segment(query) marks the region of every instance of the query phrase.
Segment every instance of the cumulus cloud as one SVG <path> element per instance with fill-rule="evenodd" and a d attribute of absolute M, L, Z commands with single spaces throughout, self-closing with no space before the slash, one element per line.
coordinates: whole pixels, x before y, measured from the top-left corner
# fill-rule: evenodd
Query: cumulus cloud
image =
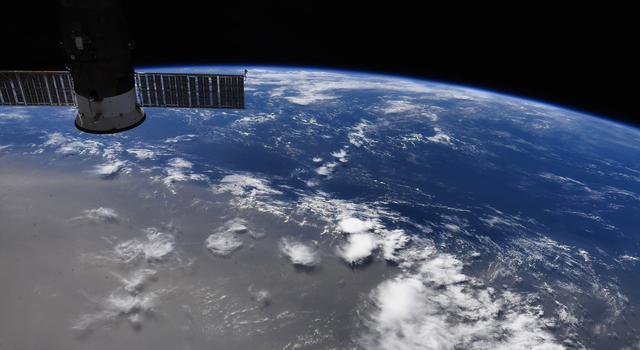
<path fill-rule="evenodd" d="M 547 331 L 540 307 L 530 306 L 522 296 L 508 291 L 499 293 L 492 289 L 471 283 L 470 278 L 462 274 L 462 263 L 452 255 L 437 253 L 429 248 L 426 253 L 427 259 L 417 262 L 417 272 L 404 274 L 381 283 L 370 295 L 375 309 L 366 321 L 370 332 L 361 339 L 364 347 L 372 349 L 452 349 L 456 348 L 477 349 L 563 349 L 562 345 L 558 344 L 551 333 Z M 426 252 L 415 252 L 420 256 Z"/>
<path fill-rule="evenodd" d="M 138 160 L 154 159 L 156 155 L 154 151 L 148 149 L 136 148 L 130 148 L 132 149 L 127 149 L 127 153 L 134 155 Z"/>
<path fill-rule="evenodd" d="M 356 233 L 348 235 L 347 242 L 341 246 L 337 248 L 337 254 L 347 262 L 351 264 L 359 264 L 366 260 L 378 247 L 378 241 L 375 236 L 369 233 Z"/>
<path fill-rule="evenodd" d="M 101 144 L 97 142 L 83 140 L 85 141 L 73 141 L 60 145 L 56 152 L 63 155 L 86 154 L 90 154 L 94 155 L 99 153 L 99 148 Z"/>
<path fill-rule="evenodd" d="M 55 152 L 64 155 L 96 155 L 100 153 L 100 149 L 103 145 L 102 143 L 90 140 L 84 140 L 73 137 L 63 135 L 62 133 L 56 132 L 54 133 L 50 133 L 46 135 L 46 141 L 44 142 L 44 146 L 56 148 Z"/>
<path fill-rule="evenodd" d="M 367 131 L 373 128 L 371 124 L 364 120 L 363 120 L 351 129 L 353 130 L 348 133 L 348 137 L 349 143 L 357 147 L 363 147 L 371 145 L 376 142 L 367 136 Z"/>
<path fill-rule="evenodd" d="M 633 262 L 638 262 L 640 261 L 640 257 L 633 256 L 629 255 L 624 255 L 620 256 L 620 259 L 624 261 Z"/>
<path fill-rule="evenodd" d="M 141 240 L 136 238 L 129 240 L 119 244 L 115 247 L 115 252 L 118 258 L 124 262 L 131 262 L 139 259 L 143 259 L 148 262 L 160 262 L 165 260 L 174 252 L 175 246 L 175 237 L 171 234 L 160 231 L 154 227 L 143 230 L 146 234 L 146 239 Z"/>
<path fill-rule="evenodd" d="M 92 313 L 85 314 L 78 318 L 73 325 L 72 329 L 79 332 L 89 332 L 103 325 L 122 320 L 126 320 L 136 329 L 140 327 L 144 317 L 152 313 L 153 309 L 157 304 L 159 293 L 152 292 L 140 294 L 132 294 L 124 292 L 119 288 L 102 300 L 98 301 L 98 305 L 99 311 Z"/>
<path fill-rule="evenodd" d="M 334 162 L 329 162 L 319 167 L 315 170 L 317 174 L 324 176 L 329 176 L 334 170 L 338 163 Z"/>
<path fill-rule="evenodd" d="M 103 207 L 100 207 L 92 209 L 84 210 L 82 216 L 76 218 L 76 219 L 85 218 L 95 222 L 115 223 L 119 221 L 119 216 L 115 209 Z"/>
<path fill-rule="evenodd" d="M 188 134 L 186 135 L 181 135 L 171 138 L 166 139 L 164 142 L 167 143 L 175 143 L 193 141 L 198 136 L 194 134 Z"/>
<path fill-rule="evenodd" d="M 356 76 L 349 74 L 300 70 L 267 70 L 255 69 L 249 86 L 262 85 L 274 86 L 272 93 L 272 98 L 283 98 L 294 104 L 307 105 L 339 99 L 339 91 L 373 90 L 380 91 L 392 91 L 404 93 L 419 93 L 424 96 L 434 99 L 470 99 L 481 100 L 495 97 L 480 91 L 461 88 L 454 88 L 443 85 L 434 86 L 416 81 L 368 75 Z"/>
<path fill-rule="evenodd" d="M 309 266 L 314 266 L 318 264 L 320 260 L 317 250 L 313 247 L 302 243 L 292 238 L 284 237 L 280 241 L 279 246 L 281 253 L 287 257 L 294 265 Z"/>
<path fill-rule="evenodd" d="M 259 124 L 275 120 L 277 116 L 275 114 L 271 113 L 258 113 L 257 115 L 247 116 L 238 119 L 232 124 L 239 125 L 246 125 Z"/>
<path fill-rule="evenodd" d="M 279 216 L 285 216 L 285 208 L 289 205 L 285 202 L 274 198 L 274 196 L 281 195 L 282 192 L 272 187 L 268 180 L 249 174 L 232 174 L 223 177 L 218 184 L 211 187 L 212 192 L 217 193 L 227 193 L 234 196 L 229 200 L 233 206 L 240 208 L 251 208 L 263 212 L 267 212 Z"/>
<path fill-rule="evenodd" d="M 374 223 L 371 221 L 366 221 L 356 218 L 352 217 L 348 217 L 341 220 L 338 224 L 338 229 L 342 232 L 350 234 L 355 233 L 361 233 L 370 230 L 374 227 Z"/>
<path fill-rule="evenodd" d="M 30 116 L 28 112 L 27 111 L 19 110 L 14 110 L 16 111 L 6 112 L 0 112 L 0 121 L 18 121 L 28 119 Z"/>
<path fill-rule="evenodd" d="M 164 170 L 165 175 L 159 179 L 172 193 L 176 194 L 174 184 L 178 182 L 193 181 L 207 181 L 208 177 L 203 174 L 199 174 L 192 171 L 193 163 L 180 157 L 169 159 L 167 166 Z"/>
<path fill-rule="evenodd" d="M 267 180 L 248 175 L 238 174 L 233 174 L 222 177 L 219 185 L 213 188 L 214 192 L 219 193 L 227 192 L 239 196 L 247 195 L 256 196 L 263 196 L 273 194 L 281 194 L 281 192 L 270 187 Z"/>
<path fill-rule="evenodd" d="M 330 154 L 341 162 L 344 163 L 348 162 L 347 161 L 347 153 L 346 149 L 341 149 L 341 150 L 334 152 L 333 152 Z"/>
<path fill-rule="evenodd" d="M 118 160 L 113 160 L 115 161 L 110 161 L 99 165 L 95 165 L 91 171 L 92 174 L 98 175 L 103 178 L 107 179 L 108 178 L 113 178 L 125 168 L 126 162 Z"/>
<path fill-rule="evenodd" d="M 226 231 L 217 232 L 208 236 L 205 243 L 207 248 L 212 253 L 216 255 L 223 256 L 229 256 L 243 245 L 242 241 L 240 240 L 234 232 Z"/>
<path fill-rule="evenodd" d="M 114 273 L 113 274 L 122 284 L 125 291 L 132 295 L 136 295 L 143 291 L 145 287 L 148 283 L 156 278 L 157 271 L 153 269 L 143 268 L 133 272 L 130 276 L 124 277 L 118 274 Z"/>
<path fill-rule="evenodd" d="M 441 129 L 436 127 L 435 129 L 434 127 L 435 135 L 428 137 L 424 138 L 430 142 L 448 145 L 453 145 L 452 138 L 448 135 L 444 133 Z"/>
<path fill-rule="evenodd" d="M 422 104 L 417 104 L 407 100 L 391 100 L 386 102 L 386 105 L 379 109 L 385 114 L 392 114 L 412 112 L 416 112 L 422 110 L 423 108 Z"/>
<path fill-rule="evenodd" d="M 235 218 L 233 219 L 228 221 L 225 225 L 226 226 L 226 230 L 231 232 L 238 233 L 245 233 L 249 231 L 246 220 L 239 218 Z"/>
<path fill-rule="evenodd" d="M 405 247 L 409 241 L 409 237 L 405 234 L 403 230 L 399 229 L 388 231 L 384 231 L 382 237 L 379 241 L 379 245 L 381 246 L 383 252 L 383 256 L 385 260 L 394 261 L 398 258 L 396 254 L 397 251 Z"/>
<path fill-rule="evenodd" d="M 211 253 L 220 256 L 228 256 L 244 245 L 238 235 L 246 233 L 250 231 L 245 220 L 240 218 L 236 218 L 226 222 L 223 226 L 218 229 L 206 239 L 205 244 Z"/>

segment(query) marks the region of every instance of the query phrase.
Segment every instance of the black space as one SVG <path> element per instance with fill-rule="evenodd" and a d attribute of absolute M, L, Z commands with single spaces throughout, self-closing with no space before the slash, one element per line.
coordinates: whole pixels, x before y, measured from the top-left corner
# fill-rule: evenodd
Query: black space
<path fill-rule="evenodd" d="M 128 1 L 125 6 L 128 10 L 131 35 L 135 41 L 134 62 L 136 66 L 211 64 L 258 64 L 307 66 L 362 70 L 411 76 L 472 86 L 535 99 L 598 115 L 640 125 L 640 115 L 638 111 L 639 45 L 637 12 L 630 3 L 626 8 L 616 4 L 582 2 L 572 6 L 541 2 L 497 6 L 478 1 L 472 5 L 459 2 L 435 6 L 403 1 L 367 2 L 287 1 L 252 3 L 234 1 L 229 3 L 182 0 L 169 2 L 155 1 Z M 1 42 L 0 69 L 64 69 L 64 56 L 58 46 L 59 32 L 57 1 L 37 2 L 25 0 L 4 8 L 0 23 Z"/>

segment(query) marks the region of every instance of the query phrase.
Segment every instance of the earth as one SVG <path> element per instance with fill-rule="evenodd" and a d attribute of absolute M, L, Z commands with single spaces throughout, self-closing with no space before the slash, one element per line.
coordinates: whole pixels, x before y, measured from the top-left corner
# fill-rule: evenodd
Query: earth
<path fill-rule="evenodd" d="M 640 342 L 640 132 L 634 127 L 532 101 L 461 87 L 406 78 L 351 72 L 290 68 L 248 67 L 245 110 L 168 109 L 146 108 L 147 120 L 138 128 L 115 135 L 88 135 L 73 128 L 74 109 L 56 107 L 0 108 L 0 349 L 482 349 L 638 349 Z M 246 67 L 188 67 L 148 69 L 159 72 L 239 73 Z"/>

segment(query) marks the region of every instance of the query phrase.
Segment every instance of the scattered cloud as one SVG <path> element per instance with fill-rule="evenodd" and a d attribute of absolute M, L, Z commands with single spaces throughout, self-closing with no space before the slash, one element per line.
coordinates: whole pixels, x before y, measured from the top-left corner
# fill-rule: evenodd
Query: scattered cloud
<path fill-rule="evenodd" d="M 56 148 L 55 152 L 64 155 L 96 155 L 100 154 L 100 149 L 103 145 L 102 143 L 91 140 L 83 140 L 75 137 L 65 136 L 58 132 L 53 133 L 48 133 L 46 136 L 46 141 L 44 142 L 44 146 Z"/>
<path fill-rule="evenodd" d="M 186 135 L 181 135 L 171 138 L 166 139 L 164 142 L 167 143 L 172 143 L 187 142 L 195 140 L 195 138 L 198 136 L 194 134 L 188 134 Z"/>
<path fill-rule="evenodd" d="M 222 256 L 229 256 L 243 245 L 242 241 L 237 237 L 236 233 L 230 231 L 226 231 L 217 232 L 209 236 L 206 240 L 206 246 L 209 251 L 215 255 Z"/>
<path fill-rule="evenodd" d="M 118 160 L 113 160 L 115 161 L 111 161 L 101 164 L 93 166 L 93 170 L 89 171 L 93 174 L 98 175 L 103 178 L 112 178 L 116 176 L 120 172 L 125 168 L 126 162 Z"/>
<path fill-rule="evenodd" d="M 463 264 L 452 255 L 439 253 L 432 248 L 426 248 L 426 251 L 413 251 L 414 255 L 425 258 L 407 263 L 406 270 L 416 270 L 381 283 L 371 294 L 374 310 L 367 320 L 369 333 L 361 339 L 364 347 L 372 349 L 452 349 L 456 348 L 477 349 L 489 348 L 494 349 L 564 349 L 547 329 L 540 307 L 529 306 L 528 300 L 520 295 L 509 291 L 499 292 L 472 282 L 470 278 L 462 273 Z"/>
<path fill-rule="evenodd" d="M 452 138 L 448 135 L 443 132 L 440 128 L 436 127 L 435 129 L 434 127 L 435 135 L 428 137 L 424 138 L 430 142 L 448 145 L 453 145 Z"/>
<path fill-rule="evenodd" d="M 347 242 L 337 249 L 337 254 L 347 262 L 351 264 L 359 264 L 365 261 L 378 247 L 378 241 L 374 235 L 369 233 L 352 233 L 347 238 Z"/>
<path fill-rule="evenodd" d="M 0 122 L 5 121 L 12 121 L 10 122 L 24 120 L 30 118 L 30 114 L 26 111 L 24 110 L 13 110 L 15 111 L 7 112 L 0 112 Z"/>
<path fill-rule="evenodd" d="M 82 215 L 73 219 L 79 219 L 83 218 L 88 219 L 95 222 L 112 223 L 116 223 L 120 220 L 118 214 L 115 209 L 103 207 L 100 207 L 92 209 L 84 210 Z"/>
<path fill-rule="evenodd" d="M 145 239 L 139 239 L 135 238 L 116 245 L 115 252 L 118 259 L 124 262 L 132 262 L 141 259 L 151 263 L 156 262 L 161 262 L 165 260 L 174 252 L 175 246 L 175 238 L 172 234 L 163 232 L 153 227 L 143 230 L 146 234 Z"/>
<path fill-rule="evenodd" d="M 329 162 L 315 169 L 316 173 L 319 175 L 323 176 L 327 176 L 331 175 L 338 164 L 339 163 L 333 162 Z"/>
<path fill-rule="evenodd" d="M 222 256 L 228 256 L 244 245 L 238 235 L 246 233 L 250 231 L 245 220 L 240 218 L 236 218 L 228 221 L 207 238 L 205 243 L 207 248 L 215 255 Z"/>
<path fill-rule="evenodd" d="M 357 147 L 362 147 L 369 146 L 375 143 L 375 141 L 367 137 L 367 131 L 371 130 L 374 127 L 368 122 L 363 120 L 351 129 L 353 130 L 348 133 L 348 137 L 349 143 Z"/>
<path fill-rule="evenodd" d="M 347 158 L 347 152 L 344 148 L 340 150 L 332 153 L 331 154 L 332 156 L 338 160 L 343 163 L 345 163 L 348 161 Z"/>
<path fill-rule="evenodd" d="M 294 265 L 309 266 L 314 266 L 318 264 L 320 260 L 319 255 L 316 248 L 306 244 L 304 244 L 292 238 L 287 237 L 283 237 L 280 241 L 279 247 L 282 254 L 286 256 Z"/>
<path fill-rule="evenodd" d="M 208 181 L 208 177 L 204 174 L 200 174 L 192 172 L 193 163 L 182 158 L 177 157 L 170 159 L 167 163 L 167 167 L 164 168 L 165 175 L 162 177 L 157 177 L 172 193 L 176 193 L 174 184 L 178 182 L 195 181 Z"/>
<path fill-rule="evenodd" d="M 370 230 L 374 227 L 374 223 L 371 221 L 366 221 L 352 217 L 348 217 L 350 218 L 345 218 L 340 221 L 337 226 L 340 231 L 348 234 L 361 233 L 366 232 Z"/>
<path fill-rule="evenodd" d="M 156 157 L 156 153 L 153 151 L 148 149 L 138 148 L 137 148 L 126 149 L 128 153 L 133 155 L 139 160 L 153 159 Z"/>

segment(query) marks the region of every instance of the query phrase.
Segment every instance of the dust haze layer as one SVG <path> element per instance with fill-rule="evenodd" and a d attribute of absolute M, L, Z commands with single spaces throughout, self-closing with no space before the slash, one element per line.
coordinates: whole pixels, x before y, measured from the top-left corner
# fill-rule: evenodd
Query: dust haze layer
<path fill-rule="evenodd" d="M 147 109 L 148 121 L 131 132 L 113 135 L 89 135 L 73 130 L 74 111 L 66 108 L 0 108 L 0 349 L 48 348 L 271 349 L 613 348 L 637 346 L 640 342 L 639 295 L 640 243 L 634 218 L 640 213 L 640 131 L 629 127 L 545 105 L 471 89 L 400 78 L 341 72 L 256 67 L 248 70 L 246 110 Z M 198 67 L 178 71 L 238 72 L 234 67 Z"/>

